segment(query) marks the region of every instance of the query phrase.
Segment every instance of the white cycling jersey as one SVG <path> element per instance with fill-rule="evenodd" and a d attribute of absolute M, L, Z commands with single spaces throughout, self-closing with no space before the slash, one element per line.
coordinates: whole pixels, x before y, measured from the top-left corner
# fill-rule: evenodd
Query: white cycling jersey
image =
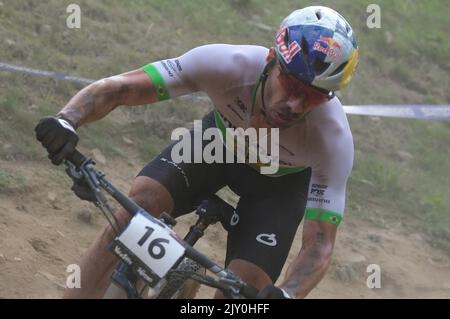
<path fill-rule="evenodd" d="M 269 49 L 260 46 L 242 45 L 211 44 L 195 48 L 179 57 L 149 64 L 144 69 L 157 89 L 159 99 L 163 100 L 201 91 L 207 94 L 215 106 L 217 127 L 238 127 L 246 129 L 250 126 L 255 113 L 252 109 L 254 91 L 265 66 Z M 307 219 L 319 220 L 339 224 L 344 214 L 346 183 L 352 169 L 354 148 L 351 131 L 344 110 L 338 98 L 334 98 L 313 109 L 302 122 L 279 132 L 279 159 L 280 167 L 276 175 L 282 175 L 300 171 L 311 166 L 312 174 L 309 190 L 306 214 Z"/>

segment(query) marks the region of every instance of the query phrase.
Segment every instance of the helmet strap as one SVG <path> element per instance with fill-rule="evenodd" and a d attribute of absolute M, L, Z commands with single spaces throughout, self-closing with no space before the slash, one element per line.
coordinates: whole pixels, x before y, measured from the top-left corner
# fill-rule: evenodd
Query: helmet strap
<path fill-rule="evenodd" d="M 268 77 L 268 73 L 271 67 L 276 63 L 276 59 L 274 59 L 266 65 L 255 87 L 253 94 L 252 111 L 251 113 L 253 114 L 254 108 L 256 101 L 256 96 L 259 86 L 261 86 L 261 97 L 262 103 L 261 112 L 265 117 L 266 113 L 265 100 L 264 96 L 264 92 L 266 81 Z"/>

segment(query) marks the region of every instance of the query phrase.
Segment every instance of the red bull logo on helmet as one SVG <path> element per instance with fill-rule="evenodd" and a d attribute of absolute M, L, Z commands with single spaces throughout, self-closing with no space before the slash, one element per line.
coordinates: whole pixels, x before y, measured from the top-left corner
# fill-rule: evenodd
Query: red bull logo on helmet
<path fill-rule="evenodd" d="M 283 59 L 286 63 L 290 63 L 295 55 L 301 51 L 301 48 L 297 41 L 292 42 L 289 46 L 286 45 L 285 40 L 287 31 L 287 27 L 284 27 L 279 30 L 275 39 L 275 43 L 279 52 Z"/>
<path fill-rule="evenodd" d="M 317 41 L 322 42 L 327 44 L 329 48 L 338 49 L 342 48 L 341 47 L 338 42 L 333 39 L 329 37 L 322 37 Z"/>
<path fill-rule="evenodd" d="M 339 59 L 341 56 L 340 51 L 341 47 L 338 42 L 333 39 L 329 37 L 321 37 L 321 38 L 317 40 L 314 44 L 313 49 L 315 50 L 323 53 L 334 58 Z M 322 44 L 326 44 L 326 47 L 322 46 Z"/>

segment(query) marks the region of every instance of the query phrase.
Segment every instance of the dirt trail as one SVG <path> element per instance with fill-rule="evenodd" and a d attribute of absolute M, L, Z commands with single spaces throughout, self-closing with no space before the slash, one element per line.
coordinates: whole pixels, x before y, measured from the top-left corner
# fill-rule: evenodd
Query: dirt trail
<path fill-rule="evenodd" d="M 95 207 L 77 200 L 70 192 L 69 185 L 60 168 L 58 173 L 49 165 L 34 163 L 31 170 L 30 163 L 10 163 L 0 162 L 1 166 L 11 171 L 20 172 L 29 186 L 25 189 L 0 193 L 0 298 L 61 298 L 67 275 L 66 269 L 69 264 L 77 263 L 81 255 L 106 223 Z M 388 227 L 379 227 L 369 222 L 358 219 L 348 212 L 345 221 L 340 227 L 332 264 L 326 276 L 316 289 L 310 294 L 308 298 L 450 298 L 450 257 L 428 245 L 421 235 L 408 233 L 399 224 Z M 127 190 L 131 180 L 140 167 L 137 160 L 129 159 L 127 164 L 109 160 L 101 167 L 112 181 L 123 190 Z M 225 234 L 218 224 L 210 228 L 205 237 L 197 244 L 199 249 L 217 261 L 223 262 L 223 253 L 225 248 Z M 366 285 L 367 274 L 366 269 L 369 264 L 378 264 L 381 268 L 381 289 L 369 289 Z M 189 224 L 194 221 L 194 216 L 182 217 L 176 228 L 181 234 L 185 233 Z M 297 255 L 301 245 L 301 228 L 289 255 L 289 261 Z M 210 298 L 214 292 L 208 288 L 201 288 L 198 298 Z"/>

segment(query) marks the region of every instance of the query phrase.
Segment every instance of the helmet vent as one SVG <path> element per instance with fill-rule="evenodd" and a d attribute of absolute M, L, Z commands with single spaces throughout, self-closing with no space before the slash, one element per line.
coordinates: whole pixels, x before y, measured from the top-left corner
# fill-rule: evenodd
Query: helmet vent
<path fill-rule="evenodd" d="M 315 13 L 318 20 L 321 20 L 322 16 L 321 12 L 319 11 L 321 10 L 317 10 Z"/>
<path fill-rule="evenodd" d="M 341 64 L 337 69 L 330 74 L 330 76 L 331 76 L 335 75 L 339 73 L 344 69 L 348 62 L 344 62 L 346 63 Z"/>
<path fill-rule="evenodd" d="M 285 46 L 289 46 L 289 31 L 288 28 L 284 38 L 284 43 L 287 45 Z"/>
<path fill-rule="evenodd" d="M 321 75 L 330 65 L 330 63 L 324 62 L 318 59 L 316 59 L 314 63 L 314 72 L 316 76 Z"/>

